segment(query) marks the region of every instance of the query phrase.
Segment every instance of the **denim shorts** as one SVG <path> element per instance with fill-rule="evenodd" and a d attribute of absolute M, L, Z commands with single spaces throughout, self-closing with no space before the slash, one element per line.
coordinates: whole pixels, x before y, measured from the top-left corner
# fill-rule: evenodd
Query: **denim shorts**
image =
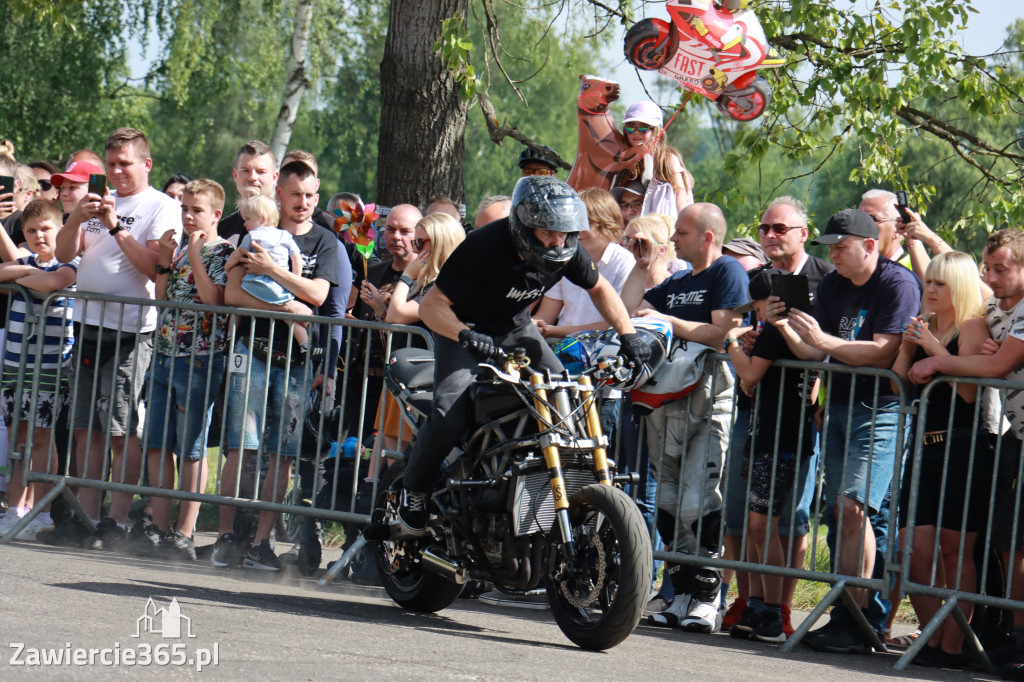
<path fill-rule="evenodd" d="M 828 408 L 828 423 L 824 441 L 825 504 L 837 504 L 839 494 L 861 503 L 866 501 L 872 511 L 878 510 L 889 492 L 895 462 L 898 436 L 899 402 L 880 403 L 874 406 L 859 401 L 851 404 L 835 400 Z"/>
<path fill-rule="evenodd" d="M 161 450 L 174 453 L 185 460 L 197 460 L 206 456 L 207 439 L 214 401 L 220 391 L 226 366 L 225 354 L 172 357 L 155 352 L 150 376 L 151 392 L 146 413 L 145 446 L 146 450 Z"/>
<path fill-rule="evenodd" d="M 263 451 L 293 458 L 298 455 L 310 378 L 306 364 L 302 363 L 284 367 L 266 363 L 262 358 L 252 355 L 244 345 L 237 343 L 235 351 L 249 357 L 249 372 L 229 373 L 227 404 L 227 428 L 228 448 L 257 450 L 263 444 Z"/>

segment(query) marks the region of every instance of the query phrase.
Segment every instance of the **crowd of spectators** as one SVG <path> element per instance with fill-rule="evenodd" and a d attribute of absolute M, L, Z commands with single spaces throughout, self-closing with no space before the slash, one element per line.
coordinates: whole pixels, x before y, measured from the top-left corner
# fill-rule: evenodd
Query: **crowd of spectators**
<path fill-rule="evenodd" d="M 818 482 L 832 572 L 866 578 L 881 574 L 887 541 L 914 553 L 909 580 L 970 592 L 980 589 L 975 547 L 999 551 L 1012 598 L 1024 599 L 1024 523 L 1015 523 L 1024 420 L 1024 393 L 946 385 L 927 396 L 921 444 L 901 402 L 936 375 L 1020 379 L 1024 358 L 1024 231 L 1010 227 L 990 234 L 980 265 L 968 254 L 954 252 L 911 210 L 902 218 L 893 193 L 877 188 L 864 193 L 858 208 L 838 211 L 813 239 L 806 206 L 788 195 L 771 201 L 751 235 L 726 242 L 727 222 L 718 205 L 693 202 L 694 181 L 677 151 L 664 146 L 660 108 L 641 102 L 631 107 L 624 134 L 631 145 L 658 145 L 611 188 L 583 190 L 590 225 L 578 240 L 634 316 L 666 319 L 676 339 L 725 352 L 730 363 L 713 362 L 696 387 L 639 419 L 620 392 L 604 390 L 601 417 L 622 461 L 642 473 L 637 498 L 655 535 L 670 552 L 803 568 Z M 335 234 L 335 209 L 358 196 L 336 193 L 322 211 L 316 158 L 296 149 L 279 162 L 268 146 L 254 139 L 241 146 L 232 169 L 240 210 L 225 216 L 225 191 L 216 181 L 175 174 L 159 191 L 151 185 L 152 157 L 143 132 L 125 127 L 110 134 L 102 157 L 86 149 L 72 153 L 63 173 L 45 161 L 19 165 L 9 144 L 0 147 L 0 175 L 13 181 L 0 197 L 0 281 L 17 283 L 32 294 L 10 293 L 3 347 L 3 455 L 31 440 L 31 460 L 10 459 L 4 534 L 44 498 L 49 484 L 21 485 L 22 468 L 199 493 L 207 490 L 207 448 L 221 444 L 220 495 L 281 503 L 295 463 L 310 389 L 365 396 L 348 404 L 343 423 L 384 423 L 376 449 L 400 450 L 397 408 L 383 390 L 384 348 L 375 334 L 350 335 L 298 321 L 245 316 L 243 309 L 419 325 L 418 303 L 470 228 L 450 198 L 389 208 L 376 257 L 366 262 Z M 699 562 L 666 564 L 664 582 L 647 607 L 651 624 L 778 643 L 790 637 L 795 578 L 717 569 Z M 82 486 L 75 493 L 91 527 L 41 511 L 18 537 L 194 560 L 199 502 L 182 500 L 172 523 L 170 499 L 154 496 L 143 514 L 133 514 L 133 493 Z M 893 607 L 888 594 L 851 589 L 852 602 L 835 605 L 825 626 L 808 633 L 803 642 L 822 652 L 867 652 L 890 638 Z M 279 513 L 261 510 L 252 535 L 239 537 L 236 506 L 221 504 L 212 564 L 280 571 L 271 540 Z M 564 279 L 534 309 L 534 325 L 550 341 L 607 327 L 583 290 Z M 949 618 L 916 659 L 925 665 L 962 666 L 963 634 Z M 479 203 L 476 228 L 509 215 L 509 197 L 492 195 Z M 233 307 L 236 315 L 121 302 L 117 297 Z M 523 175 L 557 175 L 555 163 L 529 149 L 519 158 Z M 939 609 L 938 599 L 913 599 L 922 627 Z M 1024 610 L 1012 615 L 1020 644 L 1008 660 L 1024 660 Z M 803 305 L 778 294 L 792 281 L 808 289 Z M 825 370 L 780 368 L 777 359 L 826 363 Z M 359 369 L 338 376 L 338 358 L 347 352 Z M 807 253 L 807 242 L 827 247 L 828 261 Z M 898 505 L 899 531 L 887 527 L 892 504 Z M 881 379 L 864 370 L 894 370 L 898 380 Z M 734 579 L 738 595 L 726 611 L 725 593 Z M 221 420 L 225 439 L 215 443 L 211 426 Z M 920 495 L 909 496 L 911 477 L 920 476 Z M 243 371 L 227 371 L 234 358 L 244 358 Z M 901 540 L 909 526 L 914 530 L 912 547 Z M 892 486 L 904 460 L 901 489 Z M 102 192 L 89 180 L 105 175 Z M 978 612 L 960 603 L 967 619 Z"/>

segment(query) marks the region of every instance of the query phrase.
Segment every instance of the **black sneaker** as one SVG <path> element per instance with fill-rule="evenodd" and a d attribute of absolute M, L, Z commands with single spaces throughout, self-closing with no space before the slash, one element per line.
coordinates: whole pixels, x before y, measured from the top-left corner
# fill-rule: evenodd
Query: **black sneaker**
<path fill-rule="evenodd" d="M 801 643 L 808 646 L 813 646 L 813 642 L 822 636 L 831 636 L 833 632 L 845 628 L 846 624 L 845 620 L 839 618 L 831 617 L 824 626 L 809 632 L 802 638 Z"/>
<path fill-rule="evenodd" d="M 125 545 L 127 538 L 127 531 L 117 525 L 117 523 L 112 517 L 105 517 L 97 524 L 95 533 L 86 546 L 90 549 L 97 550 L 117 551 Z"/>
<path fill-rule="evenodd" d="M 85 525 L 76 518 L 72 518 L 55 525 L 53 530 L 40 531 L 36 537 L 38 541 L 51 546 L 70 546 L 81 547 L 84 541 L 92 539 L 93 535 Z"/>
<path fill-rule="evenodd" d="M 130 554 L 142 557 L 156 557 L 163 534 L 159 527 L 148 521 L 148 516 L 144 518 L 135 524 L 127 536 L 127 549 Z"/>
<path fill-rule="evenodd" d="M 195 561 L 196 557 L 195 547 L 193 539 L 187 537 L 175 528 L 171 528 L 161 537 L 159 548 L 161 553 L 172 560 Z"/>
<path fill-rule="evenodd" d="M 951 669 L 962 669 L 965 664 L 965 660 L 962 654 L 951 654 L 938 647 L 926 645 L 911 661 L 912 664 L 928 667 Z"/>
<path fill-rule="evenodd" d="M 749 634 L 749 639 L 759 641 L 773 643 L 784 643 L 787 638 L 787 634 L 783 631 L 781 613 L 776 616 L 762 616 L 760 624 Z"/>
<path fill-rule="evenodd" d="M 252 545 L 243 558 L 243 567 L 253 569 L 267 571 L 280 571 L 281 567 L 280 560 L 271 549 L 268 540 L 263 540 L 257 545 Z"/>
<path fill-rule="evenodd" d="M 235 567 L 241 562 L 241 554 L 238 550 L 234 535 L 230 533 L 225 533 L 220 536 L 216 542 L 210 557 L 212 564 L 217 567 Z"/>
<path fill-rule="evenodd" d="M 820 634 L 810 642 L 809 646 L 816 651 L 831 653 L 844 653 L 869 654 L 873 649 L 855 624 L 851 622 L 840 622 L 826 632 Z"/>
<path fill-rule="evenodd" d="M 740 639 L 748 639 L 753 631 L 761 624 L 761 620 L 755 613 L 752 607 L 747 606 L 743 611 L 739 619 L 730 627 L 729 632 L 730 637 Z"/>
<path fill-rule="evenodd" d="M 420 493 L 404 490 L 402 502 L 398 510 L 397 519 L 401 533 L 414 536 L 426 534 L 427 513 L 426 509 L 427 495 Z"/>

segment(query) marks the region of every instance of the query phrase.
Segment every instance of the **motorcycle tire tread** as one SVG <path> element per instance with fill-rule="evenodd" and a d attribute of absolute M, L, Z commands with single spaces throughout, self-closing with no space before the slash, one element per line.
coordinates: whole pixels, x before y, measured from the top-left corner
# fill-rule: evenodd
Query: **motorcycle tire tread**
<path fill-rule="evenodd" d="M 584 649 L 599 651 L 611 648 L 622 642 L 632 633 L 642 616 L 650 590 L 653 558 L 649 535 L 641 513 L 632 499 L 618 488 L 594 483 L 581 489 L 570 498 L 570 512 L 581 507 L 588 507 L 601 511 L 612 524 L 620 547 L 620 579 L 615 599 L 608 615 L 595 625 L 584 628 L 575 622 L 572 607 L 562 600 L 555 580 L 549 580 L 547 589 L 552 613 L 562 632 L 573 642 Z M 552 537 L 558 537 L 557 524 L 552 530 Z"/>

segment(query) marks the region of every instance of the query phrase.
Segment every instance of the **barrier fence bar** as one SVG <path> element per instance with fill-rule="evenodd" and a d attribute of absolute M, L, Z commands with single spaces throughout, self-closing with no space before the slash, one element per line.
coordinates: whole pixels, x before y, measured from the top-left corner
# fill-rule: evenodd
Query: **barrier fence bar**
<path fill-rule="evenodd" d="M 1024 625 L 1024 577 L 1011 570 L 992 579 L 1001 551 L 1010 558 L 1023 556 L 1021 486 L 1024 464 L 1019 440 L 1003 430 L 1003 410 L 997 394 L 1024 390 L 1024 384 L 997 380 L 934 378 L 911 402 L 907 387 L 889 370 L 796 361 L 774 361 L 782 376 L 777 391 L 763 391 L 760 383 L 745 399 L 722 354 L 710 353 L 699 390 L 647 416 L 635 417 L 625 398 L 613 440 L 620 466 L 637 473 L 642 483 L 631 490 L 656 537 L 660 526 L 676 549 L 654 551 L 655 559 L 677 566 L 817 582 L 833 586 L 782 648 L 789 652 L 829 607 L 842 602 L 869 641 L 880 646 L 870 600 L 863 614 L 857 600 L 864 589 L 887 598 L 899 578 L 898 598 L 932 599 L 934 616 L 896 667 L 904 668 L 948 619 L 986 670 L 992 666 L 968 622 L 969 609 L 979 606 L 1016 612 Z M 37 347 L 21 352 L 12 388 L 30 400 L 14 400 L 10 438 L 12 462 L 34 462 L 22 468 L 21 485 L 44 483 L 32 511 L 0 540 L 7 543 L 49 503 L 61 498 L 86 522 L 103 494 L 131 502 L 133 496 L 190 501 L 288 515 L 281 532 L 299 543 L 317 531 L 314 519 L 363 524 L 370 520 L 364 502 L 374 498 L 382 461 L 399 456 L 411 428 L 405 418 L 398 419 L 395 449 L 382 446 L 390 410 L 399 408 L 386 399 L 381 363 L 395 347 L 434 347 L 425 328 L 74 292 L 54 292 L 36 306 L 24 288 L 7 284 L 7 327 L 12 323 L 11 294 L 26 299 L 24 318 L 15 320 L 38 330 L 54 302 L 66 295 L 83 316 L 99 311 L 100 329 L 77 331 L 71 363 L 56 370 L 55 386 L 65 382 L 70 399 L 62 415 L 45 415 L 35 407 L 48 379 L 41 367 L 46 334 L 38 334 Z M 213 404 L 216 416 L 206 446 L 217 455 L 215 493 L 171 487 L 169 433 L 160 444 L 158 458 L 149 458 L 118 430 L 113 406 L 99 401 L 99 369 L 111 357 L 148 346 L 133 305 L 172 311 L 173 326 L 194 314 L 214 326 L 230 319 L 223 351 L 206 355 L 196 348 L 126 365 L 113 379 L 141 390 L 145 406 L 161 405 L 153 377 L 159 357 L 187 360 L 169 368 L 171 381 L 186 377 L 200 389 L 139 419 L 138 430 L 145 445 L 153 419 Z M 343 329 L 339 369 L 331 394 L 325 380 L 310 388 L 325 364 L 325 354 L 290 342 L 297 324 Z M 831 499 L 822 491 L 841 489 L 833 479 L 852 476 L 866 442 L 865 487 L 890 476 L 889 493 L 879 505 L 841 495 Z M 301 387 L 302 405 L 281 403 L 249 422 L 230 405 L 274 404 L 270 385 L 254 375 L 256 357 L 286 384 Z M 933 401 L 932 395 L 948 382 L 980 389 L 966 429 L 955 425 L 950 400 Z M 277 431 L 234 471 L 224 468 L 232 431 L 249 425 L 262 436 Z M 807 390 L 817 376 L 817 398 L 802 397 L 797 421 L 783 409 L 792 372 Z M 786 533 L 777 538 L 773 522 L 753 528 L 748 508 L 758 476 L 758 493 Z M 880 553 L 870 577 L 837 570 L 838 564 L 866 566 L 872 543 Z M 939 517 L 932 526 L 919 521 L 917 507 L 935 496 Z M 758 447 L 747 436 L 748 424 L 773 431 L 771 445 Z M 293 481 L 272 500 L 260 499 L 262 481 Z M 821 530 L 834 546 L 827 571 L 819 567 Z M 947 414 L 946 431 L 925 428 L 929 412 Z M 270 458 L 295 436 L 299 456 Z M 766 557 L 776 541 L 783 545 L 783 565 L 770 564 Z M 344 462 L 346 437 L 356 438 L 350 473 Z M 672 470 L 667 456 L 682 443 L 681 465 Z M 866 403 L 853 382 L 868 382 L 873 400 Z M 947 534 L 946 525 L 963 527 L 969 520 L 977 530 Z M 939 466 L 927 447 L 945 443 Z M 784 486 L 776 484 L 787 466 L 793 478 Z M 159 465 L 139 479 L 143 461 Z M 41 423 L 45 439 L 26 437 Z M 660 510 L 675 522 L 658 524 Z M 374 429 L 379 442 L 368 443 Z"/>

